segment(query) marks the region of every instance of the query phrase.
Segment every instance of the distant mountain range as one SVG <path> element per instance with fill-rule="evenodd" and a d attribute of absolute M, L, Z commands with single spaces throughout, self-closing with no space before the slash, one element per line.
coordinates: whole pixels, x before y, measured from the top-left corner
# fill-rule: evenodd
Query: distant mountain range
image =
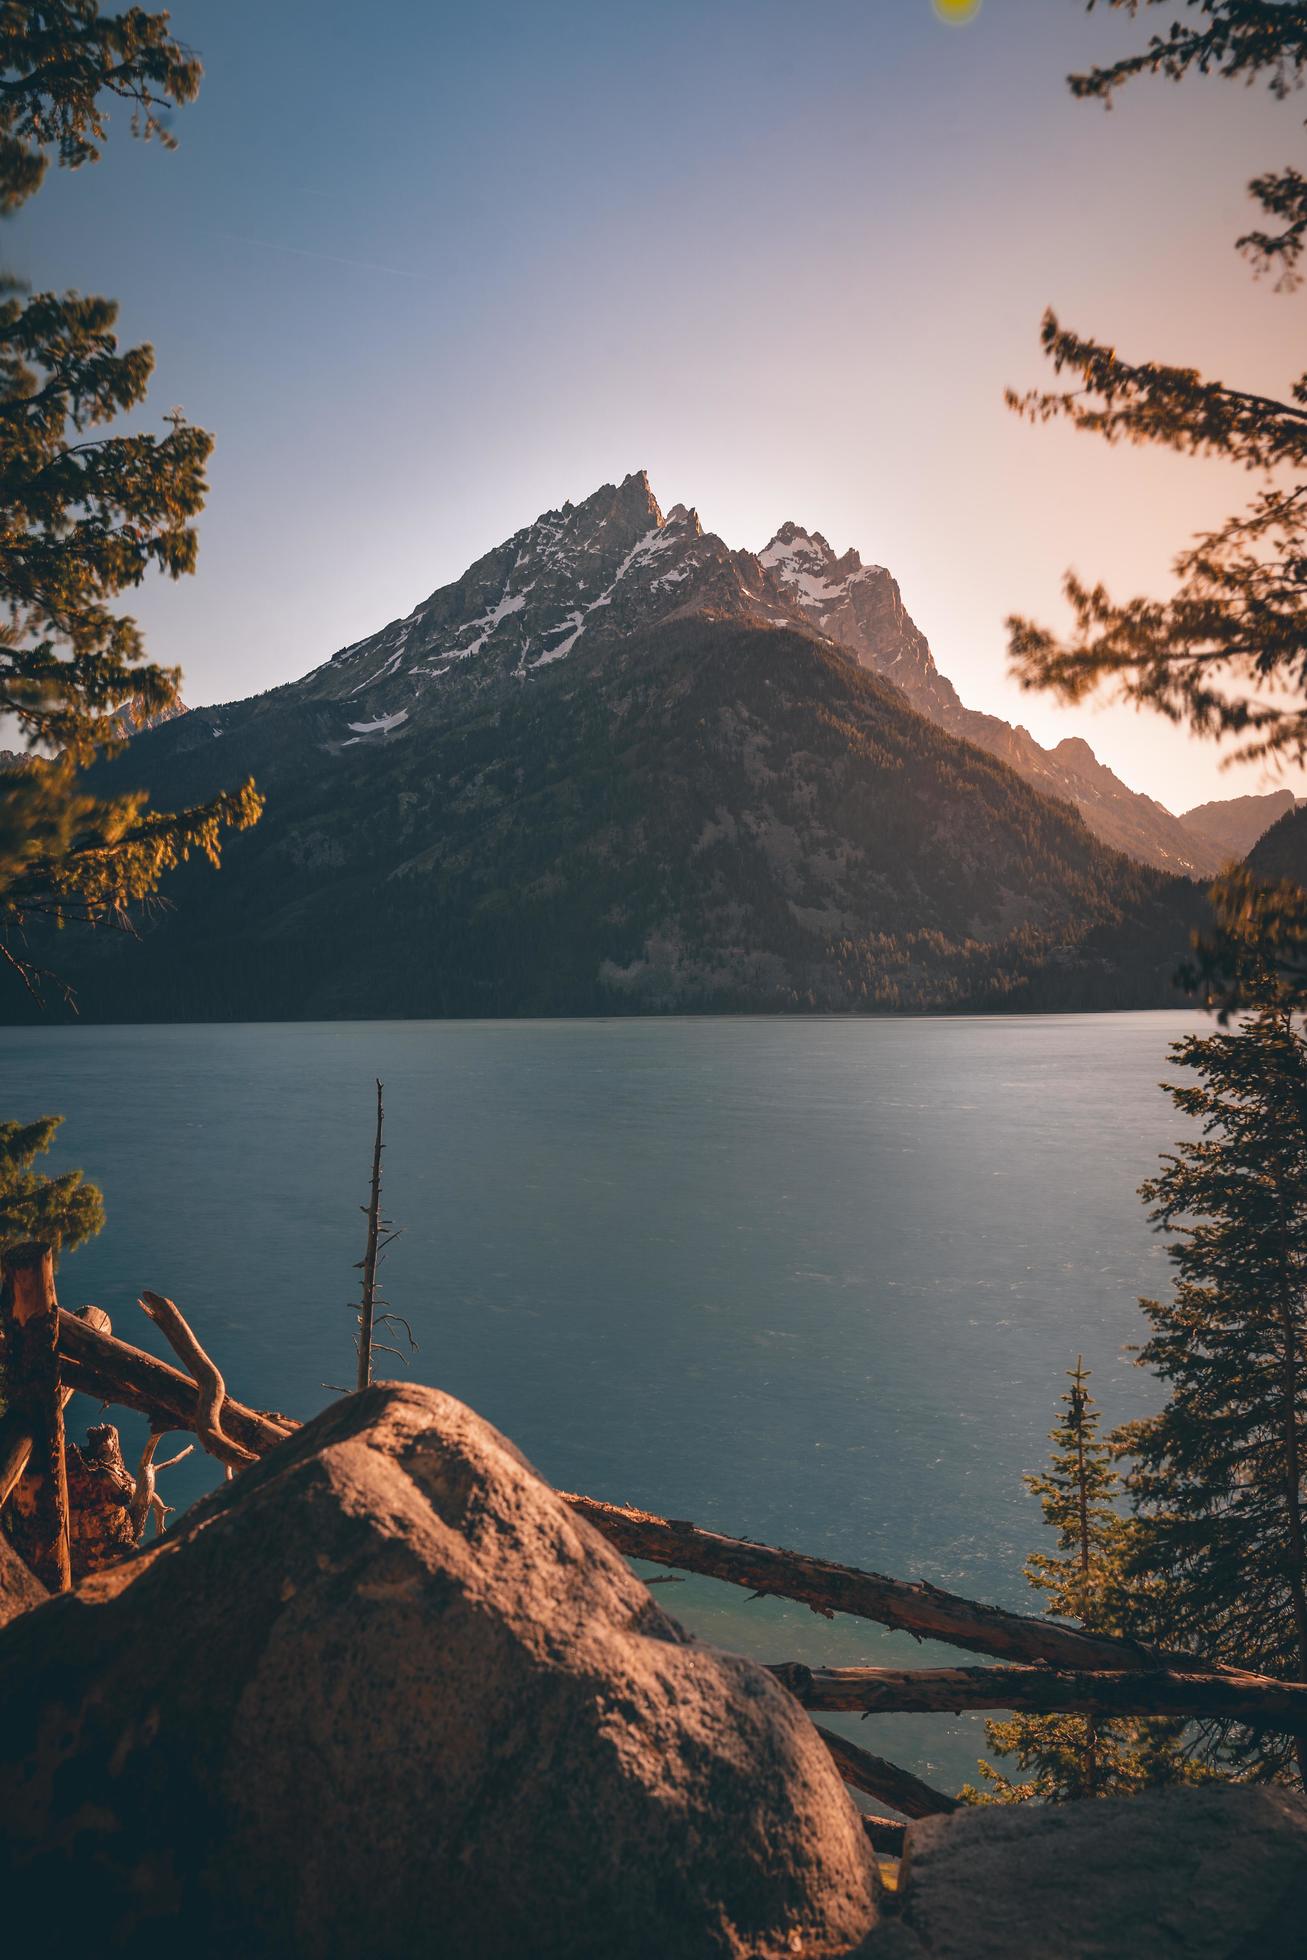
<path fill-rule="evenodd" d="M 1044 751 L 1026 731 L 965 708 L 938 669 L 890 574 L 788 523 L 758 555 L 731 550 L 682 505 L 662 516 L 643 473 L 538 518 L 403 617 L 342 650 L 299 682 L 227 707 L 198 709 L 142 732 L 100 772 L 106 784 L 144 784 L 160 808 L 196 801 L 252 772 L 269 799 L 263 823 L 230 843 L 221 875 L 188 866 L 173 883 L 174 908 L 145 921 L 145 943 L 60 934 L 50 953 L 75 984 L 84 1017 L 130 1019 L 699 1010 L 915 1009 L 1154 1004 L 1171 998 L 1170 974 L 1204 903 L 1191 878 L 1211 874 L 1293 798 L 1239 798 L 1176 817 L 1125 786 L 1078 740 Z"/>

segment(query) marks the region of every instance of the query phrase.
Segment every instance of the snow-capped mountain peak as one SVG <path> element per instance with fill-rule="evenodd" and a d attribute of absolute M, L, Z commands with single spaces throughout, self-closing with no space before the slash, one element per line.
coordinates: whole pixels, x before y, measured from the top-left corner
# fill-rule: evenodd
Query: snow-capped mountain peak
<path fill-rule="evenodd" d="M 797 603 L 811 620 L 825 631 L 856 585 L 888 576 L 880 566 L 864 566 L 858 552 L 852 548 L 839 558 L 821 532 L 808 532 L 791 521 L 785 522 L 759 555 L 759 560 L 790 600 Z"/>
<path fill-rule="evenodd" d="M 786 521 L 757 555 L 730 549 L 683 503 L 662 514 L 645 471 L 637 471 L 576 503 L 545 512 L 405 616 L 339 653 L 301 685 L 308 697 L 339 703 L 339 734 L 327 747 L 409 740 L 433 717 L 441 722 L 470 697 L 541 684 L 564 664 L 682 613 L 730 615 L 772 627 L 807 627 L 853 661 L 897 686 L 917 710 L 948 731 L 993 753 L 1041 791 L 1075 803 L 1096 835 L 1150 863 L 1196 874 L 1215 869 L 1214 847 L 1157 804 L 1119 781 L 1077 737 L 1045 751 L 1026 730 L 965 706 L 935 661 L 890 572 L 849 550 L 839 557 L 823 534 Z"/>
<path fill-rule="evenodd" d="M 400 711 L 433 686 L 457 676 L 480 688 L 508 678 L 523 682 L 571 655 L 579 643 L 632 632 L 690 604 L 742 612 L 777 603 L 775 593 L 746 595 L 732 555 L 720 538 L 705 533 L 696 510 L 679 503 L 664 516 L 643 470 L 604 486 L 584 501 L 544 513 L 413 610 L 372 637 L 345 648 L 313 676 L 319 691 L 366 710 L 371 721 Z"/>

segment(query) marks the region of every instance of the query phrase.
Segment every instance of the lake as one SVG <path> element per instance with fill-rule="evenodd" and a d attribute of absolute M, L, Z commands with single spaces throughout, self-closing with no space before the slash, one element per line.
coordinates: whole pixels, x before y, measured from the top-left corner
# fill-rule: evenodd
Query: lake
<path fill-rule="evenodd" d="M 502 1428 L 557 1484 L 1037 1612 L 1020 1567 L 1044 1532 L 1021 1472 L 1041 1465 L 1065 1370 L 1083 1352 L 1109 1423 L 1157 1406 L 1159 1387 L 1124 1352 L 1143 1332 L 1136 1298 L 1167 1288 L 1168 1264 L 1135 1194 L 1181 1125 L 1160 1088 L 1170 1041 L 1205 1024 L 1193 1013 L 934 1019 L 739 1019 L 289 1024 L 0 1030 L 4 1115 L 66 1115 L 51 1168 L 82 1167 L 105 1191 L 107 1229 L 61 1267 L 61 1304 L 99 1303 L 125 1339 L 168 1353 L 134 1302 L 144 1286 L 175 1297 L 242 1400 L 308 1417 L 353 1373 L 351 1312 L 363 1242 L 376 1075 L 386 1084 L 385 1213 L 403 1228 L 383 1267 L 384 1290 L 420 1342 L 409 1372 L 466 1400 Z M 698 1579 L 657 1588 L 659 1602 L 704 1636 L 771 1661 L 940 1665 L 949 1651 Z M 832 1718 L 867 1746 L 952 1789 L 975 1771 L 980 1718 Z M 197 1454 L 163 1479 L 174 1504 L 208 1488 L 211 1465 Z M 121 1417 L 130 1461 L 142 1432 Z M 95 1414 L 78 1399 L 73 1434 Z"/>

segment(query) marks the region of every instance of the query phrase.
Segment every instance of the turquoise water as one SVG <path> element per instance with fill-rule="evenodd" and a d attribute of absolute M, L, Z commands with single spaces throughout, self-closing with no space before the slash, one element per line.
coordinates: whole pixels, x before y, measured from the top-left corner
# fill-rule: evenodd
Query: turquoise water
<path fill-rule="evenodd" d="M 715 1020 L 350 1024 L 0 1030 L 4 1114 L 65 1113 L 57 1166 L 80 1165 L 103 1186 L 110 1223 L 98 1240 L 63 1262 L 61 1303 L 98 1302 L 125 1338 L 166 1353 L 134 1301 L 147 1285 L 177 1298 L 242 1399 L 307 1417 L 352 1373 L 351 1319 L 370 1156 L 374 1075 L 386 1082 L 385 1210 L 403 1229 L 382 1272 L 388 1297 L 421 1343 L 410 1372 L 465 1399 L 502 1427 L 555 1483 L 1031 1610 L 1020 1565 L 1043 1529 L 1020 1475 L 1041 1462 L 1064 1370 L 1083 1351 L 1110 1421 L 1154 1407 L 1157 1388 L 1122 1352 L 1142 1332 L 1136 1297 L 1167 1286 L 1163 1243 L 1151 1233 L 1134 1192 L 1178 1130 L 1159 1087 L 1170 1039 L 1202 1024 L 1195 1015 L 1135 1015 L 930 1020 Z M 706 1636 L 764 1659 L 929 1664 L 947 1651 L 700 1580 L 658 1587 L 659 1602 Z M 861 1742 L 952 1788 L 974 1771 L 979 1721 L 900 1716 L 847 1724 Z M 194 1457 L 167 1476 L 172 1502 L 207 1488 L 210 1464 Z"/>

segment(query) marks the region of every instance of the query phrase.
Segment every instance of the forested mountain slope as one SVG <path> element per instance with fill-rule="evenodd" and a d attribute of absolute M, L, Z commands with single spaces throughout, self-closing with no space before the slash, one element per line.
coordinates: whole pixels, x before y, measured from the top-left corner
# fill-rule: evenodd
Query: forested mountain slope
<path fill-rule="evenodd" d="M 287 688 L 146 730 L 103 772 L 108 780 L 143 783 L 172 808 L 253 773 L 268 800 L 262 823 L 230 843 L 220 876 L 193 864 L 172 881 L 172 907 L 143 922 L 143 945 L 116 935 L 54 937 L 49 959 L 70 975 L 87 1019 L 247 1018 L 709 1010 L 838 1010 L 1161 1004 L 1202 901 L 1196 888 L 1105 849 L 1070 806 L 1042 796 L 997 759 L 936 726 L 805 617 L 750 555 L 731 552 L 681 509 L 663 520 L 642 476 L 540 519 L 411 614 Z"/>

